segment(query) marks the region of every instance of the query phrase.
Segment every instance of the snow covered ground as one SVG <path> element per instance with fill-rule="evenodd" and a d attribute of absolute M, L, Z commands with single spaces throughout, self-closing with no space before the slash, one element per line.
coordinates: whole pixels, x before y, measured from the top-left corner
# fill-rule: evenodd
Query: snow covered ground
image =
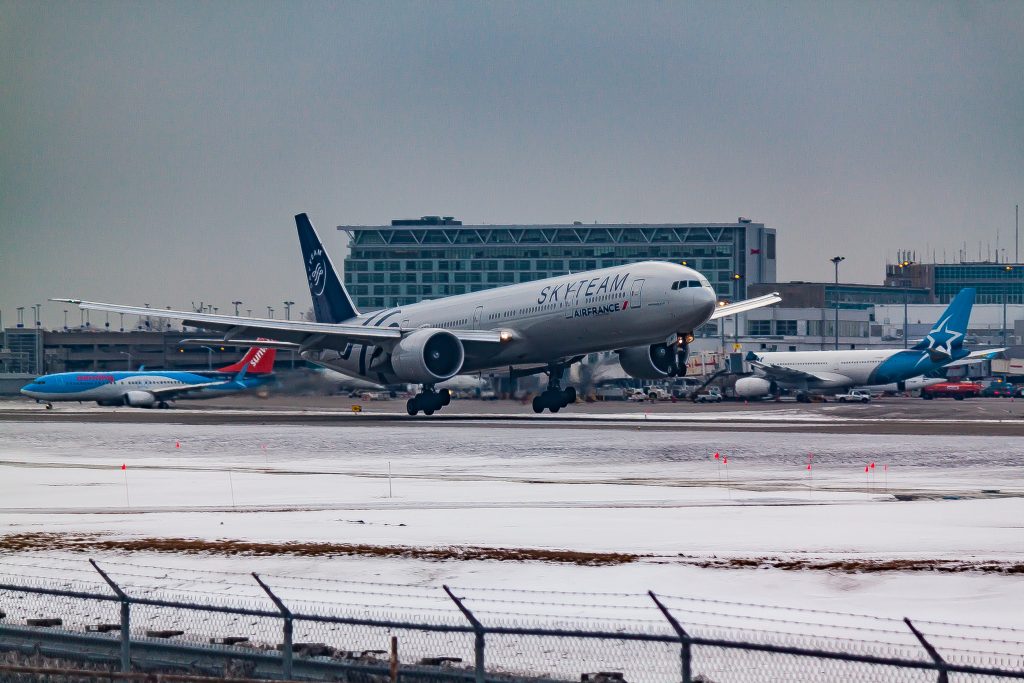
<path fill-rule="evenodd" d="M 260 599 L 245 573 L 255 571 L 276 577 L 288 600 L 338 600 L 327 581 L 376 582 L 413 587 L 450 611 L 439 585 L 446 583 L 474 592 L 491 619 L 508 610 L 542 619 L 639 619 L 661 624 L 643 591 L 688 597 L 675 603 L 689 623 L 787 631 L 785 620 L 749 622 L 757 607 L 723 608 L 733 602 L 1013 628 L 1024 627 L 1024 573 L 1006 574 L 1004 568 L 1024 563 L 1024 474 L 1020 445 L 1007 438 L 702 432 L 474 425 L 414 426 L 212 426 L 5 422 L 0 427 L 0 519 L 6 536 L 42 533 L 110 540 L 175 538 L 264 542 L 282 545 L 304 542 L 424 549 L 459 546 L 636 554 L 636 560 L 597 566 L 542 561 L 432 560 L 409 556 L 279 554 L 271 557 L 119 551 L 78 553 L 60 543 L 30 551 L 2 550 L 0 572 L 5 578 L 48 577 L 95 581 L 84 557 L 95 557 L 128 584 Z M 529 605 L 483 601 L 484 588 L 604 594 L 563 600 L 541 595 Z M 889 560 L 942 561 L 949 571 L 873 571 Z M 404 592 L 385 605 L 394 612 L 422 606 Z M 811 569 L 833 559 L 855 561 L 857 571 Z M 626 610 L 610 593 L 630 594 L 637 605 Z M 793 559 L 805 562 L 797 569 L 780 569 Z M 752 568 L 737 568 L 733 560 L 752 561 Z M 1021 643 L 998 650 L 1020 653 Z"/>

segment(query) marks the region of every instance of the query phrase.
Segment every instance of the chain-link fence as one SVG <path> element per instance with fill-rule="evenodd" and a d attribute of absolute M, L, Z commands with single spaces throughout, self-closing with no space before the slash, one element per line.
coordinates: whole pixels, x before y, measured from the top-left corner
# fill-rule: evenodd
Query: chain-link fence
<path fill-rule="evenodd" d="M 910 620 L 715 600 L 691 596 L 624 593 L 581 593 L 317 580 L 198 571 L 181 572 L 114 561 L 55 568 L 24 564 L 0 566 L 0 651 L 70 663 L 86 662 L 116 679 L 116 673 L 160 671 L 183 676 L 216 676 L 242 679 L 343 680 L 355 683 L 393 681 L 572 681 L 658 683 L 681 680 L 726 683 L 753 681 L 966 681 L 1024 679 L 1024 629 Z M 2 680 L 30 680 L 39 661 L 0 661 L 13 669 Z"/>

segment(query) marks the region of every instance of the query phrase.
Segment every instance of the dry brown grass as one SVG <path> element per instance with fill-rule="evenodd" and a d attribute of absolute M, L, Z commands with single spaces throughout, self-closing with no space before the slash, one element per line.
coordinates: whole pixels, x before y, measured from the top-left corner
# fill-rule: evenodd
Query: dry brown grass
<path fill-rule="evenodd" d="M 0 551 L 43 551 L 101 552 L 105 551 L 227 555 L 232 556 L 268 556 L 339 557 L 343 556 L 394 557 L 439 561 L 456 560 L 536 561 L 587 566 L 607 566 L 635 562 L 640 556 L 626 553 L 601 553 L 561 550 L 525 548 L 496 548 L 473 546 L 424 547 L 312 542 L 255 542 L 227 539 L 211 540 L 180 538 L 110 539 L 94 534 L 64 534 L 39 532 L 0 536 Z"/>
<path fill-rule="evenodd" d="M 975 572 L 1013 575 L 1024 574 L 1024 563 L 992 560 L 887 559 L 860 558 L 837 560 L 818 558 L 786 558 L 770 557 L 752 558 L 682 557 L 682 563 L 703 568 L 738 569 L 777 569 L 793 571 L 800 570 L 812 570 L 848 573 L 871 573 L 905 571 L 951 573 Z"/>

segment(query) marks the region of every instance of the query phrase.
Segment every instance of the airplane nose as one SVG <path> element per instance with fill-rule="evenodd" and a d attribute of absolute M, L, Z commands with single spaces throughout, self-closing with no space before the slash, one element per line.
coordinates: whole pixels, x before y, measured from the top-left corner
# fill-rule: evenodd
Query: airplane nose
<path fill-rule="evenodd" d="M 706 288 L 701 288 L 698 295 L 694 298 L 696 303 L 704 320 L 708 320 L 711 316 L 717 307 L 717 298 L 713 290 Z"/>

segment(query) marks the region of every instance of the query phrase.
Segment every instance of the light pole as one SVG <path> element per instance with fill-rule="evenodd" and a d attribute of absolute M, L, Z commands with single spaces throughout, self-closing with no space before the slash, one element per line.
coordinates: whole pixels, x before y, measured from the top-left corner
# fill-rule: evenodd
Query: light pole
<path fill-rule="evenodd" d="M 204 346 L 199 347 L 208 350 L 208 370 L 212 370 L 212 357 L 214 350 L 210 347 Z"/>
<path fill-rule="evenodd" d="M 63 312 L 64 318 L 63 329 L 66 333 L 68 330 L 68 326 L 67 322 L 68 310 L 64 308 Z"/>
<path fill-rule="evenodd" d="M 907 259 L 898 264 L 901 269 L 901 284 L 904 289 L 904 315 L 903 336 L 904 348 L 909 348 L 908 329 L 908 298 L 909 294 L 907 289 L 908 284 L 904 278 L 904 268 L 905 268 L 916 263 Z"/>
<path fill-rule="evenodd" d="M 290 307 L 296 303 L 293 301 L 284 301 L 283 304 L 285 308 L 286 320 L 290 320 Z"/>
<path fill-rule="evenodd" d="M 237 317 L 239 316 L 239 307 L 243 302 L 239 300 L 236 300 L 231 302 L 234 305 L 235 309 L 234 315 Z"/>
<path fill-rule="evenodd" d="M 16 308 L 18 319 L 16 326 L 18 328 L 23 328 L 24 324 L 23 320 L 25 307 L 21 306 Z"/>
<path fill-rule="evenodd" d="M 252 309 L 246 309 L 247 311 L 247 317 L 252 317 Z"/>
<path fill-rule="evenodd" d="M 1003 267 L 1007 280 L 1004 284 L 1003 291 L 1002 330 L 1002 345 L 1006 348 L 1007 342 L 1007 309 L 1008 297 L 1013 269 L 1012 266 L 1007 265 Z"/>
<path fill-rule="evenodd" d="M 127 356 L 128 362 L 128 370 L 131 370 L 132 366 L 132 355 L 130 351 L 126 352 L 122 351 L 117 352 L 121 355 L 123 355 Z"/>
<path fill-rule="evenodd" d="M 846 259 L 842 256 L 835 256 L 829 260 L 834 264 L 835 272 L 835 287 L 834 294 L 835 316 L 835 327 L 834 331 L 835 335 L 835 350 L 839 350 L 839 297 L 838 286 L 839 282 L 838 275 L 838 271 L 839 263 Z"/>
<path fill-rule="evenodd" d="M 268 314 L 268 318 L 273 319 L 274 315 L 273 317 L 274 309 L 270 306 L 268 304 L 267 308 Z"/>
<path fill-rule="evenodd" d="M 120 319 L 120 332 L 124 333 L 124 313 L 119 313 Z"/>

